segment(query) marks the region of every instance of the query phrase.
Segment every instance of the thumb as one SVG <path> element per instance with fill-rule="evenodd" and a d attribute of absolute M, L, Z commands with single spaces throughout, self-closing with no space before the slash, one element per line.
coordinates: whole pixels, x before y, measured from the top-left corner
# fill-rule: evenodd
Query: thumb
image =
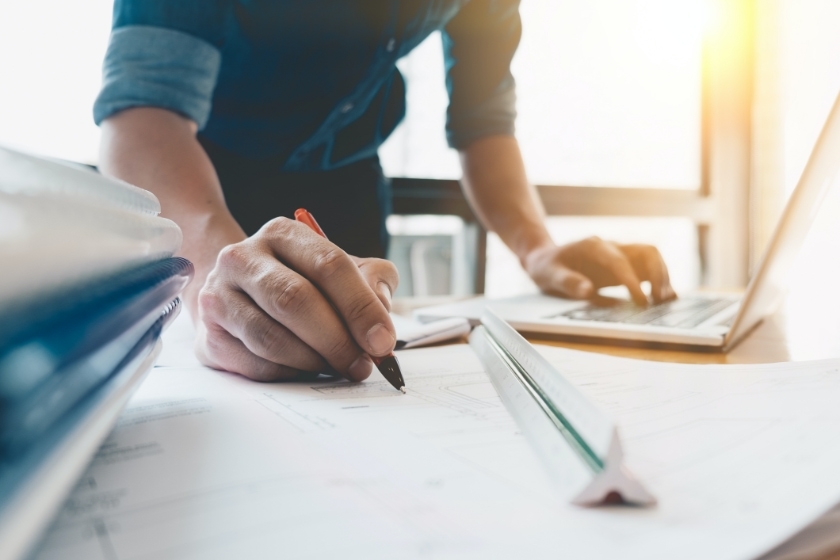
<path fill-rule="evenodd" d="M 594 293 L 594 287 L 591 281 L 584 275 L 570 269 L 563 267 L 558 267 L 552 276 L 551 285 L 551 290 L 557 292 L 566 297 L 574 299 L 586 299 L 591 297 Z"/>

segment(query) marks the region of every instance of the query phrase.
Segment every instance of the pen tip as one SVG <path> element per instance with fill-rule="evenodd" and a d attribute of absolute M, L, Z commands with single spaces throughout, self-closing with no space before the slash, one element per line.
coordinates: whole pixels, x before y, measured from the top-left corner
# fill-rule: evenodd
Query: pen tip
<path fill-rule="evenodd" d="M 397 358 L 392 354 L 389 356 L 375 360 L 376 365 L 379 370 L 387 381 L 396 389 L 404 392 L 405 383 L 402 376 Z"/>

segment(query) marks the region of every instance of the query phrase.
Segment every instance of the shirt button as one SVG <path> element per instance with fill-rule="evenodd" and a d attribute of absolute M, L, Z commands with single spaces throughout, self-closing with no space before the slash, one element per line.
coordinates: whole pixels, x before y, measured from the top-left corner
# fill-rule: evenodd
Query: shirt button
<path fill-rule="evenodd" d="M 342 113 L 346 113 L 352 110 L 354 106 L 354 104 L 350 102 L 349 102 L 345 104 L 340 109 Z"/>
<path fill-rule="evenodd" d="M 386 50 L 387 52 L 391 52 L 395 49 L 396 42 L 394 38 L 390 38 L 386 46 Z"/>

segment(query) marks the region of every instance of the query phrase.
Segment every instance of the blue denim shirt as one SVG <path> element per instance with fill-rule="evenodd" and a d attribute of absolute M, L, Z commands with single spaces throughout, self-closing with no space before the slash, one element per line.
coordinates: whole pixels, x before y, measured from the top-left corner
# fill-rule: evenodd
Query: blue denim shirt
<path fill-rule="evenodd" d="M 104 63 L 102 89 L 93 107 L 96 124 L 121 110 L 145 105 L 173 110 L 195 121 L 206 139 L 242 156 L 280 158 L 288 171 L 330 170 L 374 155 L 405 114 L 405 82 L 394 64 L 435 30 L 442 31 L 449 102 L 446 129 L 449 144 L 459 150 L 480 137 L 513 133 L 515 114 L 515 88 L 509 66 L 522 34 L 517 0 L 116 0 L 111 38 Z"/>

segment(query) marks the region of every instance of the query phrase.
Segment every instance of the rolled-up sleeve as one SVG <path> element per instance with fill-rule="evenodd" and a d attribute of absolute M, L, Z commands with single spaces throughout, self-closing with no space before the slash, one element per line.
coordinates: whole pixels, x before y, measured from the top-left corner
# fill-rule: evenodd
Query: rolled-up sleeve
<path fill-rule="evenodd" d="M 521 23 L 518 0 L 471 0 L 445 27 L 442 34 L 449 105 L 447 112 L 446 134 L 449 146 L 461 150 L 479 138 L 494 135 L 513 135 L 516 115 L 515 83 L 510 67 L 521 37 Z"/>
<path fill-rule="evenodd" d="M 112 31 L 103 66 L 103 81 L 102 88 L 94 104 L 94 119 L 97 125 L 113 114 L 132 107 L 149 106 L 167 109 L 183 115 L 197 123 L 199 129 L 204 128 L 210 116 L 212 97 L 221 64 L 221 54 L 217 47 L 193 35 L 173 29 L 144 25 L 131 25 L 117 28 Z"/>

